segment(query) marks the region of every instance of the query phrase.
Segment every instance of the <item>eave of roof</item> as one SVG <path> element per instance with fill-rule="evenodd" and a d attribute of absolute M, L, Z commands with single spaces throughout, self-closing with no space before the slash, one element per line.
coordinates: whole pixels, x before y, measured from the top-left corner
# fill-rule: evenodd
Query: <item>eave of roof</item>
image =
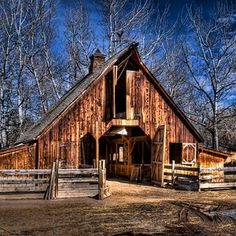
<path fill-rule="evenodd" d="M 202 152 L 203 152 L 211 153 L 217 155 L 226 159 L 228 157 L 232 155 L 231 153 L 217 150 L 212 148 L 200 145 L 199 145 L 198 149 Z"/>

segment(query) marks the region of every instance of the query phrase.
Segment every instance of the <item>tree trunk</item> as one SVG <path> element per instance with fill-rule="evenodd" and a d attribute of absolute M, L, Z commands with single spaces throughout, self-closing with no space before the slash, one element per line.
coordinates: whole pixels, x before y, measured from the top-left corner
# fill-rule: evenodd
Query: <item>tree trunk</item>
<path fill-rule="evenodd" d="M 218 129 L 216 124 L 212 125 L 215 127 L 213 127 L 212 138 L 212 145 L 214 149 L 218 150 L 219 148 L 219 142 Z"/>

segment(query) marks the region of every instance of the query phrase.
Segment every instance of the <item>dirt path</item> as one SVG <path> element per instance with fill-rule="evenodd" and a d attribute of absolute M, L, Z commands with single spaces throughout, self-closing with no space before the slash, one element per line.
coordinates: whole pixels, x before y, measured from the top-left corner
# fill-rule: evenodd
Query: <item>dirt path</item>
<path fill-rule="evenodd" d="M 236 211 L 236 190 L 226 191 L 190 192 L 159 188 L 151 186 L 139 185 L 122 182 L 110 181 L 111 188 L 113 193 L 111 197 L 103 201 L 99 201 L 91 198 L 85 198 L 64 200 L 44 201 L 42 200 L 0 201 L 0 235 L 96 235 L 236 235 L 236 221 L 229 219 L 223 219 L 211 221 L 203 220 L 192 211 L 188 211 L 188 206 L 200 206 L 209 212 Z M 187 221 L 179 217 L 181 211 L 187 213 Z"/>

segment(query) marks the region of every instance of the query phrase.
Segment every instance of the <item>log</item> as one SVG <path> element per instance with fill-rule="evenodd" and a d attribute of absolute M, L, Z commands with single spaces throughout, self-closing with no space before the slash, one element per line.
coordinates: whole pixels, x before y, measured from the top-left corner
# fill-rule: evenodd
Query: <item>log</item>
<path fill-rule="evenodd" d="M 59 178 L 58 181 L 59 185 L 61 183 L 98 183 L 98 177 L 92 177 L 90 178 L 86 177 L 84 178 Z"/>
<path fill-rule="evenodd" d="M 98 193 L 97 189 L 95 190 L 88 190 L 79 192 L 77 191 L 58 191 L 58 197 L 56 198 L 72 198 L 76 197 L 74 198 L 81 197 L 92 197 L 97 195 Z"/>
<path fill-rule="evenodd" d="M 200 168 L 200 171 L 201 173 L 206 172 L 218 171 L 231 172 L 236 172 L 236 167 L 223 167 L 221 168 Z"/>
<path fill-rule="evenodd" d="M 68 189 L 66 190 L 71 190 L 71 191 L 75 190 L 76 191 L 80 191 L 89 189 L 93 189 L 97 190 L 98 189 L 98 185 L 96 184 L 85 184 L 87 185 L 75 184 L 70 185 L 66 184 L 59 184 L 58 189 L 58 191 L 64 190 Z"/>
<path fill-rule="evenodd" d="M 0 182 L 1 185 L 12 184 L 45 184 L 43 183 L 48 184 L 49 182 L 49 180 L 47 179 L 1 179 Z"/>
<path fill-rule="evenodd" d="M 175 164 L 175 170 L 181 170 L 190 171 L 194 171 L 192 172 L 197 171 L 198 173 L 199 169 L 198 167 L 185 166 L 181 165 L 181 167 L 179 164 Z M 171 169 L 170 170 L 172 169 L 172 164 L 165 164 L 164 167 L 165 170 Z"/>
<path fill-rule="evenodd" d="M 50 169 L 36 169 L 20 170 L 16 170 L 11 169 L 7 170 L 0 170 L 0 175 L 48 175 L 52 172 L 51 171 Z"/>
<path fill-rule="evenodd" d="M 73 175 L 98 175 L 98 169 L 59 169 L 58 172 L 59 175 L 70 175 L 68 174 Z"/>
<path fill-rule="evenodd" d="M 33 193 L 35 192 L 31 192 L 27 193 L 9 193 L 1 194 L 0 196 L 0 200 L 15 200 L 32 199 L 43 199 L 44 197 L 44 192 L 40 193 L 41 192 Z"/>
<path fill-rule="evenodd" d="M 219 188 L 229 188 L 236 187 L 236 182 L 232 182 L 230 183 L 200 183 L 199 185 L 200 189 L 204 189 Z"/>
<path fill-rule="evenodd" d="M 12 193 L 16 192 L 14 193 L 21 192 L 45 192 L 45 191 L 47 187 L 47 185 L 42 185 L 38 186 L 34 185 L 12 185 L 10 186 L 11 185 L 2 187 L 0 187 L 0 193 L 8 193 L 12 192 Z"/>

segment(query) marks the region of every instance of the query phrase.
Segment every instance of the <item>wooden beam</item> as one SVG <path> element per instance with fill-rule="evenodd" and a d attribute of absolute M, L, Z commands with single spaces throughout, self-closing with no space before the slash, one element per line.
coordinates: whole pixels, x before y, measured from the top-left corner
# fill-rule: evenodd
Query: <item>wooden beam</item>
<path fill-rule="evenodd" d="M 58 172 L 59 175 L 68 175 L 66 174 L 75 175 L 98 175 L 98 169 L 90 168 L 91 169 L 87 168 L 89 169 L 59 169 Z"/>
<path fill-rule="evenodd" d="M 131 156 L 135 143 L 130 140 L 127 141 L 128 145 L 128 165 L 131 165 L 132 163 L 132 154 Z"/>
<path fill-rule="evenodd" d="M 132 85 L 131 80 L 132 78 L 130 73 L 126 73 L 126 119 L 130 120 L 131 118 L 131 83 Z"/>
<path fill-rule="evenodd" d="M 116 94 L 115 95 L 116 88 L 117 80 L 118 66 L 115 66 L 114 64 L 113 69 L 113 116 L 115 119 L 116 115 L 116 98 L 115 100 Z"/>
<path fill-rule="evenodd" d="M 118 77 L 117 80 L 119 80 L 123 73 L 127 65 L 128 61 L 128 59 L 123 67 L 121 72 L 120 72 Z"/>
<path fill-rule="evenodd" d="M 99 159 L 99 136 L 98 125 L 98 121 L 96 121 L 96 167 L 98 167 Z"/>
<path fill-rule="evenodd" d="M 136 143 L 135 140 L 130 140 L 131 144 L 132 143 L 130 147 L 130 154 L 131 156 L 134 149 Z"/>
<path fill-rule="evenodd" d="M 200 183 L 200 189 L 215 188 L 227 188 L 236 187 L 236 182 L 232 182 L 230 183 Z"/>
<path fill-rule="evenodd" d="M 236 171 L 236 167 L 224 167 L 220 168 L 222 167 L 216 168 L 202 168 L 201 166 L 200 171 L 201 172 L 205 172 L 218 171 L 231 172 Z"/>
<path fill-rule="evenodd" d="M 129 139 L 136 141 L 136 142 L 141 141 L 146 141 L 147 140 L 147 136 L 135 136 L 137 137 L 132 137 Z"/>
<path fill-rule="evenodd" d="M 35 169 L 21 170 L 23 169 L 19 170 L 10 169 L 8 170 L 0 170 L 0 175 L 29 175 L 27 174 L 34 175 L 46 175 L 51 173 L 51 169 Z"/>

